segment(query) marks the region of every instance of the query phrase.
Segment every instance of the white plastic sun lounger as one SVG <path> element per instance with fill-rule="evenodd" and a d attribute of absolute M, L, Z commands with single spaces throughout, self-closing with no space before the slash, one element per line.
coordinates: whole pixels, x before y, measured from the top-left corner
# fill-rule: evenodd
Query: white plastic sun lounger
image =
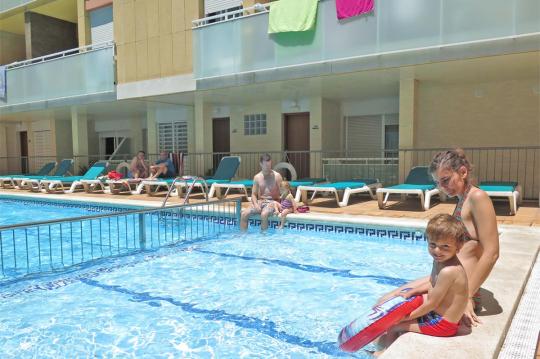
<path fill-rule="evenodd" d="M 377 179 L 355 179 L 357 180 L 344 181 L 321 184 L 305 186 L 307 185 L 298 186 L 295 199 L 298 202 L 302 201 L 307 205 L 318 193 L 327 192 L 334 194 L 337 204 L 341 207 L 347 206 L 351 195 L 355 194 L 364 193 L 369 194 L 372 199 L 375 199 L 375 191 L 382 186 Z M 308 191 L 314 191 L 310 199 L 308 199 Z M 341 202 L 339 198 L 339 193 L 343 190 L 343 196 Z"/>
<path fill-rule="evenodd" d="M 446 198 L 442 192 L 437 188 L 434 182 L 429 176 L 427 167 L 421 166 L 423 167 L 414 167 L 409 173 L 404 183 L 389 187 L 381 188 L 377 189 L 377 195 L 378 205 L 380 209 L 385 209 L 389 198 L 390 194 L 413 195 L 418 195 L 423 210 L 427 210 L 430 208 L 431 198 L 435 195 L 439 195 L 443 202 Z"/>

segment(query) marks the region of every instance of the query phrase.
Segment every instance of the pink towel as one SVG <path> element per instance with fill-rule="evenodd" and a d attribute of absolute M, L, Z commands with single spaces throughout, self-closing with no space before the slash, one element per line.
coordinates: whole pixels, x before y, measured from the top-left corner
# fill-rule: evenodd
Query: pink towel
<path fill-rule="evenodd" d="M 374 7 L 374 0 L 336 0 L 336 10 L 338 19 L 344 19 L 360 15 L 364 13 L 371 12 Z"/>

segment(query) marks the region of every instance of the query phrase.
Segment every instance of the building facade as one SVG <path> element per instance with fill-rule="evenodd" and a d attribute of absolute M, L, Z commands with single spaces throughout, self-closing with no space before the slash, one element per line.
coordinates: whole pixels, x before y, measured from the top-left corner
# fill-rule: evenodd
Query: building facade
<path fill-rule="evenodd" d="M 348 20 L 337 20 L 334 0 L 320 0 L 314 29 L 298 33 L 267 34 L 271 2 L 247 0 L 7 0 L 0 4 L 0 64 L 6 65 L 7 96 L 0 103 L 0 171 L 31 171 L 47 158 L 75 157 L 80 168 L 99 158 L 126 159 L 142 148 L 152 156 L 162 150 L 189 153 L 195 174 L 211 173 L 222 153 L 240 153 L 243 158 L 241 177 L 249 177 L 257 168 L 257 154 L 265 150 L 294 165 L 299 177 L 345 176 L 348 168 L 377 158 L 381 167 L 391 158 L 396 158 L 397 174 L 387 181 L 398 181 L 411 166 L 426 164 L 436 148 L 468 147 L 481 179 L 518 180 L 525 182 L 525 197 L 537 198 L 540 187 L 540 2 L 533 0 L 492 1 L 432 0 L 377 0 L 374 11 Z M 376 171 L 370 174 L 386 176 Z"/>

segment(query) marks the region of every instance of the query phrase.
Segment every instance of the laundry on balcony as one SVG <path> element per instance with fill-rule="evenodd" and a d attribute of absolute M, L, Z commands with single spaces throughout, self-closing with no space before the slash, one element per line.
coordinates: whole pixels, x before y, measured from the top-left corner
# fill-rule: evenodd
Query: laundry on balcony
<path fill-rule="evenodd" d="M 373 11 L 374 5 L 374 0 L 335 0 L 337 17 L 339 20 L 361 15 Z"/>
<path fill-rule="evenodd" d="M 318 2 L 318 0 L 280 0 L 271 4 L 269 18 L 268 33 L 297 32 L 308 31 L 314 29 L 316 21 Z"/>

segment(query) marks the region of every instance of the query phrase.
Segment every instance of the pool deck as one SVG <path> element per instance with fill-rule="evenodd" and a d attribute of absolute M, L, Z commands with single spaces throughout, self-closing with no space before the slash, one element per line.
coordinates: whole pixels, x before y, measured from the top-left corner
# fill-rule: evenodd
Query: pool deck
<path fill-rule="evenodd" d="M 500 257 L 491 274 L 482 287 L 483 307 L 479 315 L 483 324 L 470 330 L 460 329 L 460 335 L 450 338 L 438 338 L 409 333 L 401 336 L 380 358 L 413 358 L 436 355 L 439 359 L 460 357 L 465 358 L 496 358 L 503 343 L 507 332 L 540 249 L 540 209 L 537 202 L 523 202 L 515 216 L 508 216 L 508 202 L 497 202 L 495 206 L 500 233 Z M 306 220 L 394 225 L 410 227 L 424 227 L 429 218 L 438 213 L 452 213 L 456 201 L 444 203 L 436 203 L 427 211 L 421 211 L 418 199 L 410 199 L 404 202 L 395 203 L 385 210 L 378 209 L 376 201 L 365 198 L 356 199 L 347 207 L 339 208 L 333 199 L 322 198 L 314 201 L 310 206 L 311 213 L 290 215 L 290 220 Z M 150 197 L 146 195 L 115 195 L 79 193 L 54 195 L 13 190 L 0 190 L 0 194 L 28 197 L 84 201 L 88 202 L 92 201 L 114 204 L 126 204 L 156 207 L 161 205 L 163 197 Z M 190 203 L 204 202 L 203 196 L 194 196 Z M 168 204 L 180 204 L 184 201 L 173 197 Z M 244 202 L 242 206 L 246 207 L 250 203 Z"/>

